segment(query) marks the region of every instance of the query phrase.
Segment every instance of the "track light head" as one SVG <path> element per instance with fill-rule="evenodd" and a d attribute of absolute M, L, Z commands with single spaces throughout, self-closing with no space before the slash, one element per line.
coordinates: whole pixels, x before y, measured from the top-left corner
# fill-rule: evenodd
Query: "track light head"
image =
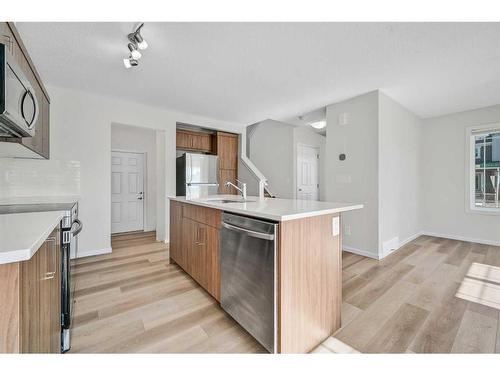
<path fill-rule="evenodd" d="M 133 43 L 129 43 L 128 46 L 130 53 L 131 57 L 136 60 L 140 59 L 142 56 L 142 54 L 138 51 L 137 46 Z"/>
<path fill-rule="evenodd" d="M 140 50 L 144 50 L 148 47 L 148 43 L 146 41 L 142 36 L 140 32 L 144 24 L 143 22 L 136 30 L 136 31 L 128 35 L 128 39 L 137 46 Z"/>
<path fill-rule="evenodd" d="M 123 59 L 124 66 L 128 69 L 132 67 L 134 67 L 138 65 L 138 60 L 134 59 L 131 55 L 129 58 Z"/>

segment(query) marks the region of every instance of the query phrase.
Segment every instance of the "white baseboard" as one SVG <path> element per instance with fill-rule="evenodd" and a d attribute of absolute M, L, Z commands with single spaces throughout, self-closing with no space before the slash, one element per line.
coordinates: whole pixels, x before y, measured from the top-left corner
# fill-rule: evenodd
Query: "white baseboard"
<path fill-rule="evenodd" d="M 422 232 L 417 232 L 417 233 L 398 243 L 397 247 L 389 251 L 384 252 L 384 251 L 379 255 L 379 259 L 382 259 L 391 254 L 395 252 L 408 243 L 412 241 L 417 238 L 423 234 Z"/>
<path fill-rule="evenodd" d="M 496 246 L 500 246 L 500 241 L 496 241 L 474 238 L 461 236 L 457 235 L 438 233 L 426 231 L 422 231 L 419 235 L 424 235 L 443 238 L 461 241 L 470 242 L 488 245 Z"/>
<path fill-rule="evenodd" d="M 112 248 L 110 247 L 106 248 L 90 250 L 84 250 L 78 249 L 77 254 L 77 258 L 81 258 L 86 257 L 98 255 L 108 254 L 112 252 Z"/>
<path fill-rule="evenodd" d="M 381 260 L 387 256 L 395 252 L 408 243 L 412 241 L 417 238 L 423 234 L 422 232 L 419 232 L 398 243 L 397 247 L 391 250 L 384 253 L 379 254 L 375 254 L 371 252 L 354 248 L 343 244 L 343 250 L 349 252 L 359 255 L 367 257 L 378 260 Z"/>
<path fill-rule="evenodd" d="M 343 245 L 343 251 L 346 251 L 355 254 L 367 257 L 374 259 L 379 260 L 379 257 L 375 254 L 374 253 L 363 250 L 362 250 L 345 245 Z"/>

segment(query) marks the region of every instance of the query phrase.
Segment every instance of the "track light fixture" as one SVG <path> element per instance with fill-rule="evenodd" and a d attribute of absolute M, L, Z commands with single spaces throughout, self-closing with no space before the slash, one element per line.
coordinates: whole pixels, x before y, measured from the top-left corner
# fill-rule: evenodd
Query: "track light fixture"
<path fill-rule="evenodd" d="M 148 44 L 141 34 L 141 30 L 145 23 L 143 23 L 132 33 L 128 34 L 128 41 L 129 39 L 128 48 L 130 53 L 128 58 L 123 59 L 124 65 L 127 69 L 134 67 L 138 65 L 138 60 L 143 56 L 139 50 L 143 50 L 147 48 Z"/>

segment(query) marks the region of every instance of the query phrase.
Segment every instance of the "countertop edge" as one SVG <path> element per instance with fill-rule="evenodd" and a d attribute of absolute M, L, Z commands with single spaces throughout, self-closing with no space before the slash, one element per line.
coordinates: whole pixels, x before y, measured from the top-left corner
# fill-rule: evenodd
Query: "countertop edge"
<path fill-rule="evenodd" d="M 252 216 L 260 218 L 263 218 L 275 221 L 287 221 L 311 217 L 345 212 L 353 210 L 362 209 L 364 205 L 360 204 L 353 204 L 348 206 L 335 208 L 329 208 L 308 212 L 284 215 L 277 215 L 255 212 L 250 212 L 246 210 L 232 207 L 229 206 L 226 208 L 195 200 L 189 200 L 182 197 L 167 196 L 168 199 L 183 203 L 196 205 L 219 210 L 224 211 L 238 213 L 244 215 Z"/>
<path fill-rule="evenodd" d="M 4 252 L 0 252 L 0 264 L 6 264 L 20 262 L 30 260 L 36 253 L 40 248 L 43 243 L 49 236 L 56 227 L 60 222 L 64 215 L 64 211 L 52 211 L 58 214 L 54 220 L 47 224 L 46 228 L 31 245 L 29 248 L 19 249 Z M 18 215 L 23 215 L 21 214 L 15 214 Z"/>

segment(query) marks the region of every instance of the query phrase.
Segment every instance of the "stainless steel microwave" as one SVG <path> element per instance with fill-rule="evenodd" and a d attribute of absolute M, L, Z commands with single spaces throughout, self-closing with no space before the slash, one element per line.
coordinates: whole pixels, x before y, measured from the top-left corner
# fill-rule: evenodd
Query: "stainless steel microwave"
<path fill-rule="evenodd" d="M 35 127 L 39 111 L 39 106 L 38 101 L 33 89 L 25 75 L 13 57 L 9 52 L 5 44 L 0 43 L 0 137 L 33 137 L 36 131 Z"/>

